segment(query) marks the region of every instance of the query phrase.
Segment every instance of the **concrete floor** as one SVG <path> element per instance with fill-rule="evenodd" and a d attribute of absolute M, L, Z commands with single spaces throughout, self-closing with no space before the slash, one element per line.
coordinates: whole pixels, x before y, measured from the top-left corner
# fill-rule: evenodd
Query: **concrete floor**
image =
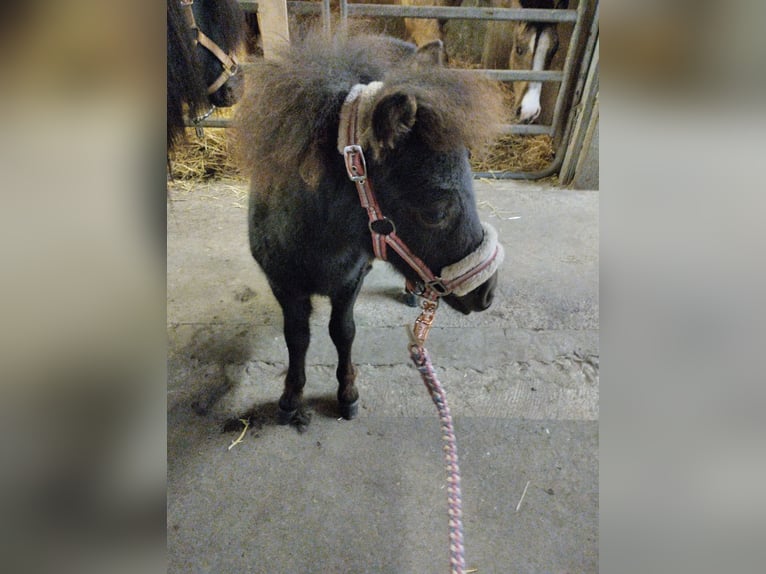
<path fill-rule="evenodd" d="M 395 573 L 440 574 L 448 571 L 445 477 L 437 412 L 408 357 L 404 324 L 412 324 L 418 313 L 394 300 L 403 282 L 383 264 L 376 263 L 356 304 L 357 334 L 354 357 L 359 370 L 360 416 L 354 421 L 338 420 L 335 408 L 335 352 L 327 332 L 328 302 L 316 300 L 308 360 L 306 398 L 314 416 L 305 434 L 273 423 L 286 362 L 279 308 L 249 253 L 246 237 L 246 194 L 243 185 L 216 182 L 173 193 L 168 216 L 168 552 L 170 573 Z M 455 421 L 461 467 L 467 566 L 481 573 L 589 573 L 598 571 L 598 193 L 551 189 L 534 183 L 475 182 L 482 217 L 496 226 L 507 253 L 492 309 L 465 317 L 443 306 L 427 345 L 447 394 Z M 228 448 L 239 432 L 221 433 L 226 420 L 252 413 L 252 424 L 241 443 Z"/>

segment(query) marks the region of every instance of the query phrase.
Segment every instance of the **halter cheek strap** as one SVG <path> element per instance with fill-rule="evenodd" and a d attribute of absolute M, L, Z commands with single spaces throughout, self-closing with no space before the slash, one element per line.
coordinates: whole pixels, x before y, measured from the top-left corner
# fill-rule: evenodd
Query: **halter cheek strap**
<path fill-rule="evenodd" d="M 422 284 L 414 287 L 414 291 L 428 299 L 435 300 L 448 294 L 465 295 L 486 281 L 501 265 L 504 255 L 502 246 L 497 240 L 497 233 L 491 225 L 481 222 L 484 233 L 482 242 L 477 249 L 461 260 L 442 269 L 441 277 L 435 275 L 425 263 L 413 253 L 397 234 L 394 222 L 384 215 L 377 201 L 371 181 L 367 176 L 366 161 L 363 150 L 371 148 L 371 117 L 374 97 L 383 85 L 380 81 L 365 85 L 356 84 L 349 93 L 341 109 L 338 139 L 338 150 L 344 157 L 346 169 L 350 180 L 355 183 L 361 205 L 367 212 L 375 257 L 387 261 L 387 247 L 392 248 L 420 277 Z"/>
<path fill-rule="evenodd" d="M 195 44 L 199 43 L 214 55 L 218 59 L 222 66 L 222 72 L 218 77 L 207 89 L 207 95 L 215 93 L 231 77 L 237 74 L 239 62 L 233 50 L 228 54 L 222 49 L 200 29 L 196 22 L 192 7 L 195 0 L 179 0 L 180 4 L 183 9 L 189 28 L 195 32 Z"/>

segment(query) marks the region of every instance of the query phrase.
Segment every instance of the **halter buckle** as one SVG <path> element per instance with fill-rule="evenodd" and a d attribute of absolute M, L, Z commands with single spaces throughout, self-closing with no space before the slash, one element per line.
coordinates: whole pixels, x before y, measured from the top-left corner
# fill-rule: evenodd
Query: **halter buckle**
<path fill-rule="evenodd" d="M 452 290 L 444 284 L 440 278 L 435 279 L 426 283 L 426 291 L 429 289 L 435 292 L 440 297 L 450 294 Z"/>
<path fill-rule="evenodd" d="M 344 146 L 344 153 L 345 163 L 349 179 L 353 182 L 364 182 L 367 178 L 365 157 L 361 146 L 355 144 Z"/>

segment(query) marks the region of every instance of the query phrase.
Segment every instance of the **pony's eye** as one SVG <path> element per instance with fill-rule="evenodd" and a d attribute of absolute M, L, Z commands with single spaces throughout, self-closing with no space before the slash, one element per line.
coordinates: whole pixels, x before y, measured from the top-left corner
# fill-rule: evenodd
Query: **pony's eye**
<path fill-rule="evenodd" d="M 525 48 L 523 45 L 519 44 L 515 47 L 516 54 L 520 56 L 524 54 L 525 50 Z"/>
<path fill-rule="evenodd" d="M 449 225 L 450 221 L 454 219 L 456 212 L 455 191 L 448 188 L 435 188 L 423 192 L 415 197 L 411 198 L 410 209 L 410 213 L 416 223 L 428 227 L 444 227 Z"/>
<path fill-rule="evenodd" d="M 422 213 L 422 216 L 424 220 L 430 223 L 438 223 L 445 219 L 446 214 L 444 210 L 438 209 L 432 210 L 427 210 Z"/>
<path fill-rule="evenodd" d="M 438 207 L 431 207 L 418 210 L 417 215 L 418 219 L 426 226 L 439 226 L 445 223 L 448 217 L 448 209 L 444 206 L 440 206 Z"/>

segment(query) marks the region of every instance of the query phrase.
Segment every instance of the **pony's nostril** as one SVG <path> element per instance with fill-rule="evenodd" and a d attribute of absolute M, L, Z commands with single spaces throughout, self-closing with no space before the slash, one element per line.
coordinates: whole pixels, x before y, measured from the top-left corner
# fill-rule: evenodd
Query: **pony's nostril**
<path fill-rule="evenodd" d="M 484 309 L 488 309 L 491 305 L 493 301 L 494 297 L 494 290 L 492 289 L 487 289 L 487 290 L 482 299 L 483 310 Z"/>
<path fill-rule="evenodd" d="M 475 300 L 476 311 L 484 311 L 490 307 L 494 298 L 494 290 L 493 285 L 489 284 L 492 282 L 488 282 L 478 288 L 477 296 Z"/>

